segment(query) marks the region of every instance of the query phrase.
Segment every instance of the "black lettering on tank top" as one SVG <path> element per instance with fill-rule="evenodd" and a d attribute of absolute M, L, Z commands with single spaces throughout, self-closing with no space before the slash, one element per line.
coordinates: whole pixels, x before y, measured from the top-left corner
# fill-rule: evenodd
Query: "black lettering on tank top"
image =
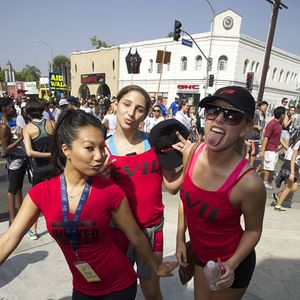
<path fill-rule="evenodd" d="M 186 192 L 186 194 L 182 189 L 180 193 L 181 198 L 185 200 L 186 205 L 191 209 L 198 209 L 198 210 L 197 214 L 203 218 L 209 221 L 216 222 L 214 223 L 218 223 L 220 222 L 216 221 L 216 218 L 220 210 L 219 208 L 210 208 L 210 205 L 207 203 L 202 203 L 204 202 L 200 200 L 196 200 L 196 201 L 192 203 L 190 197 L 190 193 Z"/>
<path fill-rule="evenodd" d="M 188 193 L 185 194 L 185 199 L 186 203 L 188 206 L 188 207 L 192 208 L 198 204 L 202 202 L 199 200 L 192 204 L 190 198 L 190 194 Z"/>
<path fill-rule="evenodd" d="M 131 177 L 135 174 L 138 169 L 140 165 L 141 164 L 137 164 L 135 168 L 134 168 L 132 172 L 131 171 L 129 168 L 129 166 L 127 165 L 124 166 L 124 170 L 127 176 Z"/>

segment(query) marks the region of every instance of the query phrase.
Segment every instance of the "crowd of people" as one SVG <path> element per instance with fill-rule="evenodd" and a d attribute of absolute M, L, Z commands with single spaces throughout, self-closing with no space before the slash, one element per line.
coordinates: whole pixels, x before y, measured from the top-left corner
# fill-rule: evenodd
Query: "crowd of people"
<path fill-rule="evenodd" d="M 51 100 L 47 104 L 38 99 L 26 99 L 15 101 L 8 97 L 0 98 L 1 119 L 0 124 L 0 155 L 7 160 L 9 229 L 0 238 L 0 264 L 4 261 L 17 246 L 25 234 L 33 240 L 38 238 L 37 221 L 41 213 L 45 218 L 48 230 L 61 248 L 73 276 L 73 299 L 135 299 L 137 276 L 145 299 L 163 300 L 159 278 L 163 276 L 170 276 L 177 264 L 187 266 L 186 233 L 187 228 L 195 257 L 194 278 L 194 299 L 234 299 L 241 299 L 245 293 L 255 268 L 255 247 L 261 237 L 266 194 L 266 189 L 272 189 L 270 174 L 274 173 L 280 151 L 284 154 L 282 168 L 288 170 L 283 180 L 285 188 L 278 194 L 274 193 L 275 211 L 281 212 L 286 211 L 282 204 L 287 195 L 297 189 L 299 176 L 300 118 L 293 105 L 286 109 L 284 105 L 272 108 L 273 118 L 268 122 L 269 104 L 265 101 L 257 103 L 247 89 L 235 86 L 224 87 L 200 101 L 199 106 L 195 107 L 186 99 L 176 98 L 168 108 L 165 97 L 151 97 L 142 87 L 130 85 L 121 89 L 117 96 L 111 99 L 93 96 L 82 101 L 72 96 L 67 99 Z M 163 263 L 163 248 L 164 208 L 162 193 L 163 184 L 169 193 L 175 194 L 180 190 L 176 252 L 177 262 Z M 168 126 L 170 118 L 180 122 L 188 133 L 185 138 L 177 130 L 176 139 L 161 149 L 149 143 L 148 134 L 158 126 Z M 203 268 L 209 260 L 219 261 L 222 271 L 217 283 L 218 291 L 211 292 L 206 284 Z M 167 167 L 160 159 L 161 151 L 176 151 L 183 158 L 180 167 Z M 30 175 L 32 187 L 23 200 L 22 189 L 25 172 Z M 241 215 L 245 222 L 244 230 L 240 224 Z M 136 263 L 136 273 L 132 267 Z"/>

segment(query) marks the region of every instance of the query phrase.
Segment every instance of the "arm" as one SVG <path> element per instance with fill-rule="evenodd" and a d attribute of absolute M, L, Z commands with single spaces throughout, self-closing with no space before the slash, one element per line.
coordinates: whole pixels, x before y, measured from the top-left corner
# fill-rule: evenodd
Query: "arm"
<path fill-rule="evenodd" d="M 261 148 L 260 155 L 261 157 L 264 156 L 267 143 L 268 143 L 268 139 L 269 138 L 265 137 L 264 136 Z"/>
<path fill-rule="evenodd" d="M 163 277 L 172 276 L 172 270 L 178 266 L 176 262 L 165 263 L 158 265 L 156 258 L 150 248 L 149 242 L 145 236 L 136 223 L 132 215 L 126 198 L 124 198 L 122 202 L 118 208 L 112 212 L 114 220 L 133 246 L 157 275 Z"/>
<path fill-rule="evenodd" d="M 238 246 L 236 250 L 230 258 L 226 262 L 222 263 L 224 266 L 226 271 L 220 278 L 218 285 L 220 287 L 227 287 L 233 278 L 233 272 L 240 264 L 251 252 L 253 250 L 260 239 L 262 231 L 266 197 L 266 190 L 261 180 L 254 171 L 252 171 L 243 177 L 238 184 L 233 190 L 231 196 L 231 201 L 237 205 L 239 205 L 244 218 L 245 229 Z"/>
<path fill-rule="evenodd" d="M 289 118 L 288 115 L 285 115 L 283 122 L 283 125 L 285 128 L 289 126 L 289 125 L 292 121 L 292 118 Z"/>
<path fill-rule="evenodd" d="M 186 222 L 183 204 L 181 200 L 179 200 L 178 213 L 177 235 L 176 238 L 176 254 L 177 260 L 179 264 L 184 266 L 187 267 L 187 256 L 185 242 Z"/>
<path fill-rule="evenodd" d="M 13 151 L 18 145 L 22 140 L 24 138 L 21 136 L 16 140 L 13 143 L 9 144 L 9 128 L 5 125 L 0 125 L 0 141 L 2 146 L 1 157 L 3 157 Z"/>
<path fill-rule="evenodd" d="M 291 172 L 288 179 L 293 183 L 294 182 L 295 174 L 295 163 L 298 153 L 298 149 L 294 149 L 296 150 L 293 150 L 292 157 L 291 156 L 290 166 Z"/>
<path fill-rule="evenodd" d="M 282 147 L 286 149 L 287 151 L 288 147 L 288 143 L 287 145 L 286 143 L 281 137 L 280 139 L 280 143 L 278 147 L 278 149 L 279 151 Z"/>
<path fill-rule="evenodd" d="M 50 152 L 39 152 L 32 149 L 32 141 L 30 133 L 30 123 L 28 127 L 28 125 L 23 129 L 24 141 L 25 150 L 28 157 L 45 158 L 50 158 L 51 154 Z"/>
<path fill-rule="evenodd" d="M 16 217 L 14 221 L 8 229 L 0 238 L 0 264 L 2 264 L 14 250 L 18 245 L 22 239 L 24 235 L 32 225 L 38 218 L 40 214 L 40 210 L 32 201 L 29 195 L 27 194 Z"/>
<path fill-rule="evenodd" d="M 174 194 L 176 194 L 180 188 L 181 185 L 183 180 L 184 175 L 183 174 L 183 168 L 182 168 L 177 172 L 174 170 L 167 170 L 163 169 L 162 171 L 163 175 L 163 182 L 165 186 L 169 193 Z M 185 140 L 183 136 L 181 136 L 179 132 L 176 132 L 177 136 L 179 140 L 179 142 L 171 146 L 173 147 L 173 148 L 181 153 L 183 157 L 183 162 L 187 160 L 188 156 L 193 144 L 191 143 L 187 140 Z"/>

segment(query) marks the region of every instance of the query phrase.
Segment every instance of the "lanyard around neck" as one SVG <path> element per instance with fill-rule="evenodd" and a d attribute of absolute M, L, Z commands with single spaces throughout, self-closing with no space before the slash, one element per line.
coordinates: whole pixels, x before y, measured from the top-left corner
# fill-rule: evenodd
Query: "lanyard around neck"
<path fill-rule="evenodd" d="M 85 185 L 79 202 L 72 222 L 71 223 L 68 216 L 69 208 L 67 193 L 66 182 L 63 172 L 60 176 L 60 184 L 61 192 L 62 208 L 64 228 L 66 235 L 69 239 L 71 244 L 71 246 L 75 254 L 77 252 L 79 247 L 78 244 L 78 233 L 77 229 L 80 215 L 87 200 L 90 191 L 92 178 L 88 176 L 88 178 Z"/>

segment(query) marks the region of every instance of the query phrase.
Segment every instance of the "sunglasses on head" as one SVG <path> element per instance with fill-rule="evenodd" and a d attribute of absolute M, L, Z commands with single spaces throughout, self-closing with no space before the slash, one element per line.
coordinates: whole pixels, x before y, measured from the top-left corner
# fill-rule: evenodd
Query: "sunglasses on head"
<path fill-rule="evenodd" d="M 244 112 L 239 110 L 231 109 L 209 104 L 205 107 L 204 114 L 206 119 L 210 120 L 214 120 L 218 117 L 220 113 L 223 113 L 223 116 L 226 124 L 233 126 L 239 125 L 244 118 L 245 118 L 245 114 Z"/>

